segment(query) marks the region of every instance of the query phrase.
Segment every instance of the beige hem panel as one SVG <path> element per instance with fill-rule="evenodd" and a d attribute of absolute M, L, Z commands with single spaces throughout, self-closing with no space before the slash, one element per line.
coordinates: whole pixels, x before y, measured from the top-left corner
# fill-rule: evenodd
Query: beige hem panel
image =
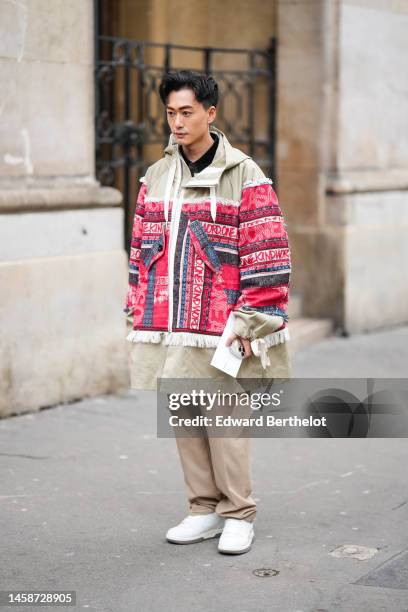
<path fill-rule="evenodd" d="M 210 365 L 215 349 L 184 346 L 165 346 L 163 339 L 160 344 L 146 343 L 132 343 L 129 357 L 130 373 L 130 385 L 132 389 L 143 390 L 157 390 L 157 378 L 163 378 L 209 379 L 232 382 L 233 378 Z M 264 380 L 274 378 L 288 379 L 292 377 L 292 368 L 287 341 L 273 346 L 268 349 L 270 364 L 267 368 L 263 369 L 259 358 L 254 355 L 244 359 L 239 372 L 239 378 L 258 379 Z"/>

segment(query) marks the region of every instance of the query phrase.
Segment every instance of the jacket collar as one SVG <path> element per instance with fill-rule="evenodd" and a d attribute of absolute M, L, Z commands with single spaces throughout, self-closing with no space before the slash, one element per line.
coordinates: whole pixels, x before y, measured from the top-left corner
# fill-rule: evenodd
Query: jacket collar
<path fill-rule="evenodd" d="M 223 132 L 211 124 L 209 132 L 215 132 L 219 137 L 219 142 L 217 150 L 212 163 L 203 170 L 191 177 L 185 183 L 183 180 L 183 187 L 210 187 L 218 185 L 221 176 L 224 171 L 238 164 L 251 157 L 238 149 L 232 146 Z M 173 134 L 170 134 L 168 144 L 164 150 L 165 158 L 170 166 L 173 161 L 177 163 L 179 159 L 185 164 L 183 158 L 180 154 L 178 144 Z"/>
<path fill-rule="evenodd" d="M 179 147 L 179 153 L 183 158 L 190 170 L 192 176 L 200 172 L 212 163 L 219 144 L 219 137 L 215 133 L 211 132 L 212 144 L 204 153 L 201 157 L 193 162 L 188 159 L 184 152 L 183 147 Z"/>

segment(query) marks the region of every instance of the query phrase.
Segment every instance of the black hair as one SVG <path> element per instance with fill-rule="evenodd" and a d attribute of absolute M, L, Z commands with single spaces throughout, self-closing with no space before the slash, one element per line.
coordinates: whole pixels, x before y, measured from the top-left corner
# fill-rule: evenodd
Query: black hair
<path fill-rule="evenodd" d="M 172 91 L 177 91 L 184 88 L 192 89 L 198 102 L 200 102 L 206 110 L 211 106 L 217 106 L 218 100 L 218 84 L 212 76 L 192 70 L 178 70 L 180 71 L 167 72 L 164 76 L 159 86 L 159 95 L 164 105 L 166 105 L 168 96 Z"/>

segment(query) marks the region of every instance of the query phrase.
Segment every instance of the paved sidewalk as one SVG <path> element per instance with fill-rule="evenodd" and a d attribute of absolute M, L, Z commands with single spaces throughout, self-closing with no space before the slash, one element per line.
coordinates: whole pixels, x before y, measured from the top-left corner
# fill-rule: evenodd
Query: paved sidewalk
<path fill-rule="evenodd" d="M 171 545 L 164 540 L 165 531 L 185 517 L 187 509 L 183 479 L 173 439 L 156 439 L 155 394 L 130 392 L 119 396 L 105 396 L 0 421 L 0 498 L 1 550 L 0 589 L 26 589 L 76 590 L 77 608 L 46 608 L 50 609 L 81 609 L 103 612 L 174 612 L 182 608 L 190 611 L 279 612 L 351 612 L 408 611 L 408 501 L 406 468 L 408 461 L 408 445 L 406 439 L 253 439 L 254 495 L 259 502 L 253 550 L 241 556 L 227 556 L 217 553 L 217 539 L 186 546 Z M 408 327 L 348 339 L 332 337 L 298 354 L 294 360 L 294 376 L 382 376 L 406 377 L 408 358 Z M 362 561 L 352 556 L 336 557 L 329 553 L 342 545 L 356 545 L 379 550 L 374 556 Z M 258 577 L 252 572 L 263 567 L 278 571 L 276 576 Z"/>
<path fill-rule="evenodd" d="M 389 378 L 408 378 L 408 326 L 396 326 L 385 330 L 373 333 L 355 335 L 347 338 L 341 337 L 333 337 L 327 338 L 309 348 L 298 352 L 293 360 L 294 366 L 294 377 L 366 377 Z"/>

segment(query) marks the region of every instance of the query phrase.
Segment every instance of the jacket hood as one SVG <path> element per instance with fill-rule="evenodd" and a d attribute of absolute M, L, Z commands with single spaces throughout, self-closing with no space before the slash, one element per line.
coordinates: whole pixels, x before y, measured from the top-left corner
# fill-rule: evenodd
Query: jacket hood
<path fill-rule="evenodd" d="M 210 132 L 216 133 L 219 137 L 219 143 L 213 160 L 211 164 L 198 173 L 183 180 L 182 161 L 182 157 L 180 153 L 179 146 L 173 134 L 170 134 L 168 145 L 164 150 L 164 157 L 169 169 L 166 184 L 164 199 L 164 212 L 166 223 L 168 222 L 169 214 L 169 206 L 170 196 L 175 176 L 178 168 L 178 186 L 182 186 L 182 188 L 209 188 L 211 201 L 211 216 L 215 223 L 217 206 L 216 199 L 216 188 L 224 171 L 237 165 L 251 157 L 231 145 L 223 132 L 214 126 L 210 126 Z"/>

